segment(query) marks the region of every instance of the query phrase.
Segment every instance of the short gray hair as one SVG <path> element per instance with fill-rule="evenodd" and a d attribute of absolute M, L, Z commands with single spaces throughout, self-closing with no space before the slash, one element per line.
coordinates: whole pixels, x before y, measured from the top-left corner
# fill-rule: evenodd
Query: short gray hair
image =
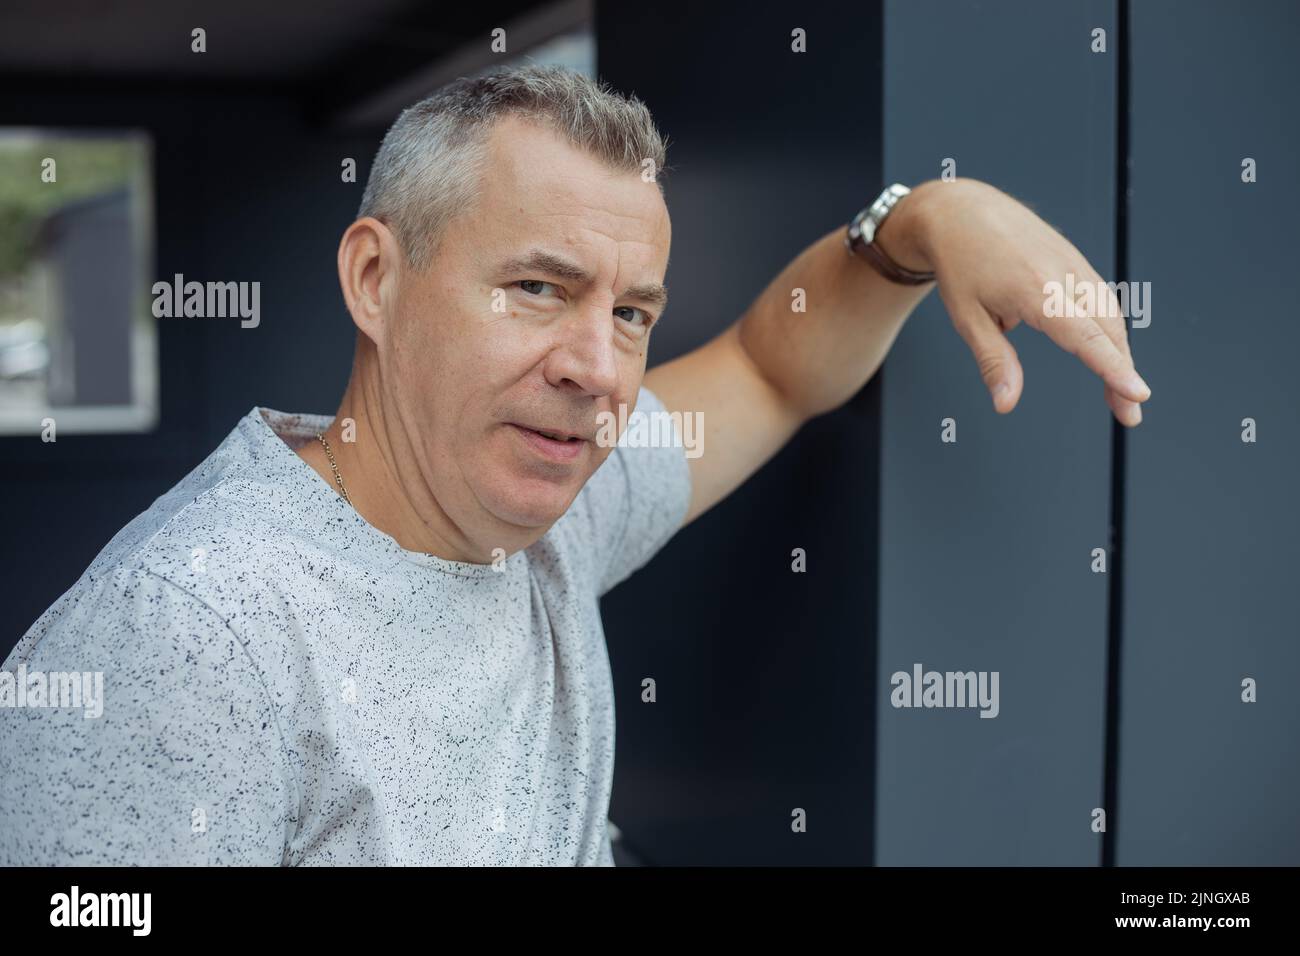
<path fill-rule="evenodd" d="M 633 95 L 626 97 L 583 75 L 560 67 L 529 66 L 499 69 L 481 76 L 458 79 L 402 112 L 384 138 L 370 172 L 357 218 L 372 216 L 392 228 L 413 268 L 425 267 L 448 224 L 474 202 L 481 177 L 488 135 L 496 121 L 507 115 L 517 115 L 548 125 L 573 144 L 618 170 L 639 171 L 653 160 L 655 181 L 659 183 L 667 149 L 646 106 Z"/>

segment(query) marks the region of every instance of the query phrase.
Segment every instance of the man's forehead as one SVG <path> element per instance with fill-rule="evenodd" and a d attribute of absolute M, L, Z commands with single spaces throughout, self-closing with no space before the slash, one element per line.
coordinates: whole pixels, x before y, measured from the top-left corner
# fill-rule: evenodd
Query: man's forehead
<path fill-rule="evenodd" d="M 672 225 L 658 184 L 644 181 L 637 171 L 612 169 L 597 157 L 568 143 L 559 133 L 534 122 L 507 115 L 493 127 L 476 205 L 463 222 L 477 237 L 472 241 L 494 273 L 546 276 L 585 285 L 617 261 L 618 281 L 646 302 L 662 306 L 667 296 L 662 281 L 667 269 Z"/>
<path fill-rule="evenodd" d="M 583 216 L 606 221 L 599 227 L 649 243 L 666 240 L 671 231 L 668 214 L 660 188 L 653 180 L 646 182 L 637 170 L 612 168 L 595 155 L 572 144 L 546 125 L 509 115 L 498 121 L 492 130 L 483 177 L 483 199 L 495 207 L 510 206 L 509 212 L 516 216 Z"/>

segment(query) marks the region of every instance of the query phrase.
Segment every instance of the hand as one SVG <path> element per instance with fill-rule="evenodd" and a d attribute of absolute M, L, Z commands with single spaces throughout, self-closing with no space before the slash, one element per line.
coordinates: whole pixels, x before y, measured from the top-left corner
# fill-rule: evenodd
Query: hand
<path fill-rule="evenodd" d="M 1103 379 L 1108 406 L 1123 425 L 1136 426 L 1142 419 L 1140 404 L 1152 394 L 1134 367 L 1117 298 L 1084 257 L 1070 242 L 1019 202 L 988 184 L 967 180 L 925 182 L 897 205 L 912 227 L 889 231 L 892 215 L 881 225 L 880 243 L 898 261 L 906 267 L 935 272 L 941 296 L 955 327 L 972 351 L 999 414 L 1013 410 L 1023 389 L 1023 369 L 1006 334 L 1021 322 L 1044 333 Z M 1074 288 L 1088 283 L 1097 293 L 1089 310 L 1067 301 L 1064 316 L 1049 315 L 1047 283 L 1058 282 L 1068 289 L 1067 276 L 1072 274 Z"/>

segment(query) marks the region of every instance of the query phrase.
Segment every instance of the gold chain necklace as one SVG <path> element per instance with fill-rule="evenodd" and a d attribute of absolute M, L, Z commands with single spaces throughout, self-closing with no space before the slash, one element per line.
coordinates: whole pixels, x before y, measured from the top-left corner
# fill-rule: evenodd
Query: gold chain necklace
<path fill-rule="evenodd" d="M 316 436 L 323 446 L 331 465 L 336 482 L 343 498 L 349 505 L 354 507 L 342 480 L 341 475 L 329 445 L 323 434 L 318 432 Z"/>

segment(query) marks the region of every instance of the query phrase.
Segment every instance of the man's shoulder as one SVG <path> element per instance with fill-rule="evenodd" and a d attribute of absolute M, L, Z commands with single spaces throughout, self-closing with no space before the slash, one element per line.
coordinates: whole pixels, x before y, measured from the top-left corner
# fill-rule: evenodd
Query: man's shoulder
<path fill-rule="evenodd" d="M 310 528 L 319 517 L 302 493 L 313 490 L 305 464 L 286 446 L 276 448 L 271 443 L 281 441 L 267 426 L 259 408 L 253 408 L 204 460 L 127 524 L 113 538 L 94 559 L 83 577 L 96 578 L 117 570 L 147 573 L 164 579 L 221 612 L 235 583 L 247 593 L 255 589 L 257 581 L 273 578 L 288 554 L 300 553 L 311 537 Z"/>

